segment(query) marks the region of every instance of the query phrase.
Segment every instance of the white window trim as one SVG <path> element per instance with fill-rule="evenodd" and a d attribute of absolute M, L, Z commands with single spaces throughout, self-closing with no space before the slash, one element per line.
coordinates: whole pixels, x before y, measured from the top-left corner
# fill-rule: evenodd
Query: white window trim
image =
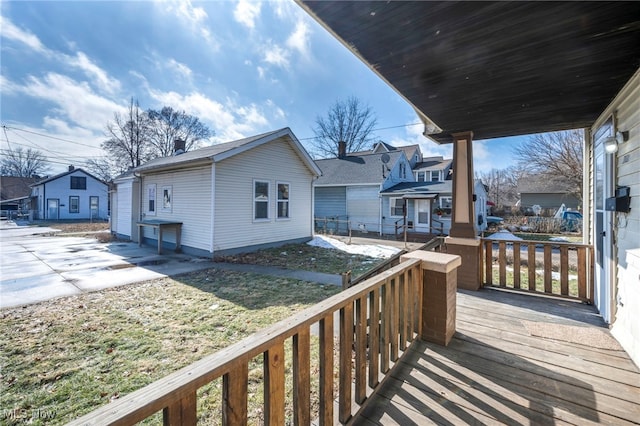
<path fill-rule="evenodd" d="M 394 200 L 402 200 L 402 197 L 390 197 L 389 202 L 389 211 L 390 215 L 389 216 L 393 218 L 401 218 L 404 216 L 402 215 L 394 215 L 393 212 Z"/>
<path fill-rule="evenodd" d="M 276 181 L 275 191 L 275 195 L 276 200 L 275 205 L 275 217 L 277 221 L 286 221 L 291 220 L 291 183 L 284 181 Z M 280 184 L 289 186 L 288 187 L 289 198 L 286 201 L 288 205 L 288 210 L 287 208 L 288 216 L 286 217 L 279 217 L 279 211 L 278 206 L 281 201 L 278 197 L 278 187 Z"/>
<path fill-rule="evenodd" d="M 271 183 L 269 180 L 257 179 L 253 179 L 252 184 L 252 218 L 253 222 L 267 222 L 271 221 L 271 215 L 270 217 L 271 207 Z M 256 218 L 256 198 L 255 187 L 256 183 L 266 183 L 268 187 L 267 188 L 267 218 Z"/>
<path fill-rule="evenodd" d="M 69 213 L 72 214 L 79 214 L 80 212 L 80 197 L 78 196 L 69 196 Z M 74 199 L 78 202 L 77 203 L 76 209 L 73 209 L 72 211 L 72 199 Z"/>
<path fill-rule="evenodd" d="M 157 211 L 158 207 L 157 199 L 158 201 L 157 192 L 157 188 L 156 184 L 147 184 L 145 189 L 145 196 L 144 198 L 145 206 L 144 210 L 146 215 L 151 216 L 156 216 Z M 154 209 L 153 211 L 149 210 L 149 201 L 151 200 L 151 196 L 150 196 L 153 191 Z"/>
<path fill-rule="evenodd" d="M 171 213 L 172 211 L 173 195 L 172 189 L 172 185 L 165 185 L 163 186 L 162 187 L 162 192 L 161 196 L 162 200 L 162 204 L 161 208 L 163 212 Z M 168 201 L 165 201 L 165 192 L 167 192 L 168 197 Z M 156 211 L 157 209 L 157 203 L 156 205 Z"/>

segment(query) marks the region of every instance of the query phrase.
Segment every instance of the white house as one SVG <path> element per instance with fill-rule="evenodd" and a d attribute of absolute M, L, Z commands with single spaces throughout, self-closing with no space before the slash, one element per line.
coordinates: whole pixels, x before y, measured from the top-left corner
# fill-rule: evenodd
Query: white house
<path fill-rule="evenodd" d="M 69 166 L 68 171 L 36 182 L 31 185 L 31 204 L 33 212 L 33 219 L 48 220 L 105 220 L 109 217 L 108 192 L 108 185 L 82 169 Z"/>
<path fill-rule="evenodd" d="M 320 174 L 320 170 L 289 128 L 279 130 L 231 142 L 216 145 L 168 157 L 154 159 L 115 180 L 116 188 L 112 196 L 115 214 L 112 223 L 112 233 L 137 241 L 138 222 L 168 222 L 181 223 L 181 246 L 184 251 L 207 256 L 226 253 L 249 251 L 265 247 L 309 240 L 313 234 L 313 199 L 312 182 Z M 143 242 L 157 242 L 157 229 L 143 228 Z M 172 231 L 162 239 L 170 247 L 175 247 L 176 233 Z"/>

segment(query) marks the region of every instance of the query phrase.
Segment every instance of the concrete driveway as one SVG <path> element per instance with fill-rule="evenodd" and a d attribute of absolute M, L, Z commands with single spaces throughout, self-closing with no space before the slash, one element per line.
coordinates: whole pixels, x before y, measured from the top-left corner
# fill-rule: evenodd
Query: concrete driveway
<path fill-rule="evenodd" d="M 58 297 L 71 295 L 144 281 L 196 270 L 213 267 L 211 260 L 163 251 L 163 255 L 159 256 L 154 248 L 125 242 L 101 243 L 92 238 L 66 237 L 53 236 L 57 231 L 50 228 L 20 226 L 12 222 L 3 220 L 0 224 L 0 309 L 34 303 Z"/>

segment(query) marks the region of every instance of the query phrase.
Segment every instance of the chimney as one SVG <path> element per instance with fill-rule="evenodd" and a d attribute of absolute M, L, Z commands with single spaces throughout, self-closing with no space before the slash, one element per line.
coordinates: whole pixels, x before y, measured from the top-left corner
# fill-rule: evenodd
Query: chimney
<path fill-rule="evenodd" d="M 174 155 L 179 155 L 185 152 L 186 142 L 183 140 L 179 139 L 175 139 L 174 142 Z"/>
<path fill-rule="evenodd" d="M 338 158 L 344 158 L 346 155 L 346 142 L 344 141 L 339 141 L 338 144 Z"/>
<path fill-rule="evenodd" d="M 70 172 L 75 170 L 75 167 L 73 165 L 69 165 L 68 167 L 68 171 Z"/>

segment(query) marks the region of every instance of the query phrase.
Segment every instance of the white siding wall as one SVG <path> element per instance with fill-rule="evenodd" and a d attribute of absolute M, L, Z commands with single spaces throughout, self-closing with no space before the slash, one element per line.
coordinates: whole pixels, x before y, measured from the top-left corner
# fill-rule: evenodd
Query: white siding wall
<path fill-rule="evenodd" d="M 366 230 L 369 232 L 379 232 L 380 226 L 380 201 L 379 194 L 380 188 L 377 184 L 373 186 L 353 186 L 347 187 L 346 195 L 347 201 L 347 212 L 352 229 L 357 230 Z"/>
<path fill-rule="evenodd" d="M 154 174 L 144 176 L 141 183 L 143 192 L 142 211 L 145 215 L 145 219 L 154 219 L 183 222 L 181 241 L 182 245 L 204 250 L 211 252 L 211 166 Z M 147 215 L 148 196 L 147 185 L 156 184 L 156 216 Z M 170 187 L 172 192 L 171 209 L 164 209 L 162 195 L 164 187 Z M 152 228 L 144 227 L 144 238 L 158 239 Z M 175 243 L 175 234 L 171 231 L 167 231 L 163 236 L 163 241 Z"/>
<path fill-rule="evenodd" d="M 616 155 L 617 170 L 616 186 L 630 186 L 631 204 L 631 213 L 615 213 L 615 222 L 617 257 L 617 295 L 617 308 L 612 332 L 636 363 L 640 367 L 640 70 L 608 110 L 616 110 L 617 130 L 629 131 L 629 140 L 619 145 Z"/>
<path fill-rule="evenodd" d="M 215 190 L 215 209 L 214 250 L 223 250 L 302 238 L 312 238 L 312 174 L 286 141 L 278 140 L 216 163 Z M 269 220 L 262 222 L 253 221 L 253 179 L 263 180 L 270 182 L 269 207 Z M 276 220 L 276 182 L 290 183 L 290 220 Z"/>
<path fill-rule="evenodd" d="M 125 236 L 132 237 L 132 192 L 133 182 L 128 180 L 128 182 L 117 184 L 117 190 L 115 194 L 115 204 L 112 208 L 117 209 L 117 213 L 115 215 L 115 227 L 114 231 L 119 234 Z"/>

